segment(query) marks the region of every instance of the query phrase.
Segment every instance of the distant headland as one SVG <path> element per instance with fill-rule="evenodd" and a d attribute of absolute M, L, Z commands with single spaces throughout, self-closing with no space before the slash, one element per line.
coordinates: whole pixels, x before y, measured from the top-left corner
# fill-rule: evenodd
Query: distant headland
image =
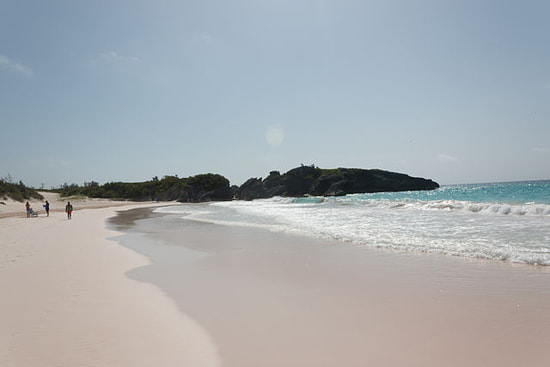
<path fill-rule="evenodd" d="M 376 169 L 341 168 L 333 169 L 323 169 L 313 166 L 302 166 L 293 169 L 281 175 L 278 171 L 272 171 L 266 179 L 251 178 L 236 190 L 235 197 L 242 200 L 250 200 L 260 198 L 269 198 L 275 196 L 288 196 L 292 197 L 311 196 L 341 196 L 349 194 L 363 193 L 432 190 L 439 188 L 439 184 L 429 179 L 412 177 L 408 175 Z"/>
<path fill-rule="evenodd" d="M 376 169 L 341 168 L 333 169 L 322 169 L 313 165 L 309 166 L 302 165 L 282 174 L 278 171 L 271 171 L 266 178 L 251 178 L 240 186 L 231 186 L 229 180 L 222 175 L 209 173 L 185 178 L 174 176 L 155 177 L 146 182 L 110 182 L 102 185 L 93 181 L 80 186 L 75 184 L 64 184 L 61 188 L 52 190 L 64 196 L 84 196 L 96 198 L 122 199 L 140 201 L 169 201 L 192 202 L 242 200 L 251 200 L 277 196 L 292 197 L 315 196 L 341 196 L 349 194 L 362 193 L 432 190 L 439 188 L 439 184 L 429 179 L 414 177 L 405 174 Z M 2 179 L 0 183 L 0 197 L 9 197 L 19 201 L 33 197 L 40 198 L 36 190 L 25 187 L 22 182 L 18 184 L 9 183 Z"/>

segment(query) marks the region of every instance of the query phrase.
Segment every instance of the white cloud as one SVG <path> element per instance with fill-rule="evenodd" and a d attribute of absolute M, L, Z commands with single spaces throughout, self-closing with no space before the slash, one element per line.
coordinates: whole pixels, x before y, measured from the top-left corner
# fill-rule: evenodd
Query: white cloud
<path fill-rule="evenodd" d="M 448 163 L 452 163 L 460 161 L 459 160 L 457 157 L 446 154 L 441 153 L 437 155 L 437 159 L 442 162 Z"/>
<path fill-rule="evenodd" d="M 13 60 L 12 60 L 6 56 L 0 54 L 0 70 L 2 69 L 22 74 L 27 76 L 31 76 L 34 74 L 33 70 L 29 67 Z"/>
<path fill-rule="evenodd" d="M 102 60 L 106 62 L 115 63 L 141 63 L 142 61 L 140 58 L 132 56 L 124 56 L 119 54 L 119 53 L 112 51 L 108 52 L 106 52 L 99 55 L 100 60 Z"/>
<path fill-rule="evenodd" d="M 533 147 L 531 150 L 536 153 L 546 153 L 548 152 L 548 148 L 544 147 Z"/>

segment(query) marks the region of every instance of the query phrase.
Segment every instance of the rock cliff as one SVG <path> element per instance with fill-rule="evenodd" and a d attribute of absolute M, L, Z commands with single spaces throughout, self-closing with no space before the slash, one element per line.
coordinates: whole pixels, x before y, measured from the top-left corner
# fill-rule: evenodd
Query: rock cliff
<path fill-rule="evenodd" d="M 288 196 L 292 197 L 307 196 L 339 196 L 357 193 L 392 192 L 401 191 L 431 190 L 439 188 L 439 184 L 428 179 L 414 177 L 404 174 L 375 169 L 359 169 L 351 168 L 323 169 L 312 166 L 302 166 L 293 169 L 282 175 L 277 171 L 272 171 L 266 179 L 251 178 L 233 192 L 236 199 L 245 200 L 251 200 L 261 198 L 269 198 L 275 196 Z"/>

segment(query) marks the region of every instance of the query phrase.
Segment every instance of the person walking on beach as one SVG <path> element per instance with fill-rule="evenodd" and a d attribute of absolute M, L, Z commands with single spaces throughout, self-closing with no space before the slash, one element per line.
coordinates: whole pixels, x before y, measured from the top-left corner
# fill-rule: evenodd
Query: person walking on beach
<path fill-rule="evenodd" d="M 47 216 L 49 217 L 49 215 L 50 205 L 48 201 L 46 199 L 44 206 Z"/>
<path fill-rule="evenodd" d="M 31 215 L 31 207 L 28 201 L 27 201 L 25 206 L 26 208 L 27 217 L 28 219 Z"/>
<path fill-rule="evenodd" d="M 68 202 L 66 206 L 65 210 L 67 214 L 67 218 L 70 220 L 72 217 L 73 206 L 72 206 L 70 202 Z"/>

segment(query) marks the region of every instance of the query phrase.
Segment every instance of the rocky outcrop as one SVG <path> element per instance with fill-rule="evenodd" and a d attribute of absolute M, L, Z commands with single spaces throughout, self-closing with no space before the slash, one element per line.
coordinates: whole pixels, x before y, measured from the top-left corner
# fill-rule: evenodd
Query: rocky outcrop
<path fill-rule="evenodd" d="M 266 179 L 252 178 L 245 182 L 242 186 L 235 190 L 234 195 L 236 199 L 247 200 L 277 196 L 288 196 L 292 197 L 307 196 L 341 196 L 346 194 L 384 192 L 431 190 L 438 188 L 440 184 L 428 179 L 414 177 L 404 174 L 375 169 L 370 170 L 364 169 L 341 168 L 335 169 L 322 169 L 312 166 L 302 166 L 291 170 L 282 175 L 277 171 L 272 171 Z"/>
<path fill-rule="evenodd" d="M 197 175 L 189 178 L 185 183 L 184 188 L 180 194 L 178 201 L 183 202 L 194 202 L 217 201 L 224 201 L 232 199 L 232 194 L 229 182 L 225 177 L 215 174 L 205 174 L 201 175 Z"/>
<path fill-rule="evenodd" d="M 201 174 L 186 178 L 180 178 L 176 176 L 165 176 L 161 179 L 154 177 L 149 181 L 133 183 L 123 182 L 111 182 L 100 185 L 96 182 L 85 183 L 84 187 L 65 184 L 58 192 L 63 196 L 80 195 L 97 198 L 111 198 L 144 201 L 152 200 L 159 201 L 201 202 L 208 201 L 222 201 L 235 199 L 248 200 L 278 196 L 300 197 L 305 196 L 337 196 L 355 193 L 364 193 L 388 191 L 429 190 L 440 187 L 437 183 L 421 178 L 416 178 L 403 174 L 379 170 L 350 169 L 346 168 L 330 169 L 321 169 L 314 166 L 301 166 L 282 174 L 277 171 L 272 171 L 265 179 L 257 178 L 251 178 L 239 187 L 230 185 L 229 180 L 218 174 Z M 7 183 L 0 179 L 0 189 L 1 198 L 9 195 Z"/>

